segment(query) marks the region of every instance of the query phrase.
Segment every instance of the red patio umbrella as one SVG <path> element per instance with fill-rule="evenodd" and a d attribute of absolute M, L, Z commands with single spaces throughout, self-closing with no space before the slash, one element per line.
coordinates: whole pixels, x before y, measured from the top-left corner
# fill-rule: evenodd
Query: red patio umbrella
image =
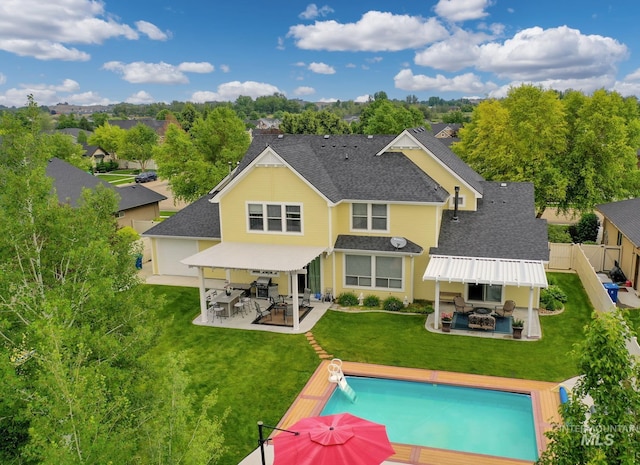
<path fill-rule="evenodd" d="M 296 435 L 288 432 L 282 432 L 273 438 L 275 460 L 273 465 L 378 465 L 395 453 L 389 441 L 384 425 L 372 422 L 347 413 L 305 418 L 288 427 L 288 431 L 300 433 Z"/>

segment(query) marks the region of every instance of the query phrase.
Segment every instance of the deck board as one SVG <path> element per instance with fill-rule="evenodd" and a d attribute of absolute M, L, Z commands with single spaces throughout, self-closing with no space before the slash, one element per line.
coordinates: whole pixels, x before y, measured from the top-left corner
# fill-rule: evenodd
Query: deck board
<path fill-rule="evenodd" d="M 550 421 L 559 421 L 558 409 L 559 405 L 558 384 L 554 383 L 459 373 L 368 364 L 344 361 L 342 367 L 345 375 L 389 378 L 412 381 L 431 382 L 461 386 L 487 388 L 507 391 L 529 393 L 532 398 L 538 448 L 540 452 L 546 448 L 546 439 L 543 433 L 551 427 Z M 470 463 L 481 465 L 521 465 L 533 462 L 528 461 L 452 451 L 419 446 L 393 443 L 396 454 L 388 459 L 393 462 L 421 465 L 466 465 Z M 286 429 L 302 418 L 319 414 L 336 386 L 329 382 L 327 367 L 330 361 L 322 361 L 296 400 L 280 421 L 278 427 Z"/>

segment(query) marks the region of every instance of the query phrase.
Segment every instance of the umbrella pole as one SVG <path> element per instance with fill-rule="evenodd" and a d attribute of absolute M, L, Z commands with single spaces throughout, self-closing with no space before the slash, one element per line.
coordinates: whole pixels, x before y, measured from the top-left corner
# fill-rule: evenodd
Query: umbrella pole
<path fill-rule="evenodd" d="M 259 442 L 261 457 L 261 461 L 262 465 L 266 465 L 266 462 L 264 448 L 264 444 L 269 440 L 264 438 L 263 428 L 266 427 L 275 430 L 291 433 L 297 436 L 301 433 L 272 426 L 264 425 L 262 421 L 257 422 L 259 434 Z"/>

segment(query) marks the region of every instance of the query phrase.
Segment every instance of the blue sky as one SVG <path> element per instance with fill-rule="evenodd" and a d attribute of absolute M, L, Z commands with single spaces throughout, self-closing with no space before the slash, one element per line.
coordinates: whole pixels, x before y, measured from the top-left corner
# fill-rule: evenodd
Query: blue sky
<path fill-rule="evenodd" d="M 293 0 L 250 1 L 168 0 L 0 0 L 0 105 L 23 106 L 29 93 L 43 106 L 65 101 L 77 105 L 185 101 L 234 101 L 240 95 L 255 97 L 277 93 L 310 101 L 363 100 L 381 90 L 391 98 L 403 99 L 413 94 L 423 101 L 434 95 L 447 99 L 463 97 L 503 97 L 510 86 L 531 83 L 561 90 L 570 88 L 589 93 L 600 87 L 626 95 L 640 95 L 640 37 L 637 33 L 640 4 L 635 0 L 569 2 L 562 0 L 500 0 L 362 1 L 315 3 Z"/>

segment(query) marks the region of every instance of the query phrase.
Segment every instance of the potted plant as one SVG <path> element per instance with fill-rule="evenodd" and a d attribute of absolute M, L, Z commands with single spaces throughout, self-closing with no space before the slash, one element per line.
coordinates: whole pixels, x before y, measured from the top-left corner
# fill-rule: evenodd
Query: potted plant
<path fill-rule="evenodd" d="M 445 332 L 450 332 L 452 321 L 452 314 L 450 313 L 442 313 L 441 315 L 441 319 L 442 331 Z"/>
<path fill-rule="evenodd" d="M 514 339 L 521 339 L 524 326 L 524 322 L 523 320 L 514 318 L 512 322 L 512 326 L 513 336 Z"/>

